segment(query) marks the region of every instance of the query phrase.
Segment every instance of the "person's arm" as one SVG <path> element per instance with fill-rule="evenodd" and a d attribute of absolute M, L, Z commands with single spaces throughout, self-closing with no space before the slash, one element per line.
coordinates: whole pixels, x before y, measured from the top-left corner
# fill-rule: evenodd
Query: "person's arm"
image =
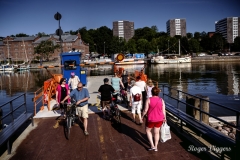
<path fill-rule="evenodd" d="M 162 100 L 162 106 L 163 104 L 162 109 L 164 116 L 164 120 L 162 121 L 166 121 L 166 116 L 165 103 L 163 99 Z"/>
<path fill-rule="evenodd" d="M 59 103 L 64 103 L 64 101 L 70 98 L 70 95 L 68 95 Z"/>
<path fill-rule="evenodd" d="M 82 99 L 77 101 L 76 105 L 77 105 L 83 102 L 88 100 L 89 98 L 90 97 L 86 97 Z"/>
<path fill-rule="evenodd" d="M 120 78 L 120 83 L 123 89 L 125 88 L 123 84 L 121 79 Z"/>
<path fill-rule="evenodd" d="M 149 108 L 150 99 L 147 99 L 145 104 L 145 108 L 142 115 L 142 119 L 143 119 L 145 115 L 146 115 Z"/>
<path fill-rule="evenodd" d="M 78 76 L 77 77 L 78 82 L 80 82 L 80 80 Z"/>
<path fill-rule="evenodd" d="M 71 77 L 68 81 L 68 85 L 72 84 L 71 83 Z"/>
<path fill-rule="evenodd" d="M 59 104 L 58 99 L 58 90 L 56 90 L 56 103 Z"/>

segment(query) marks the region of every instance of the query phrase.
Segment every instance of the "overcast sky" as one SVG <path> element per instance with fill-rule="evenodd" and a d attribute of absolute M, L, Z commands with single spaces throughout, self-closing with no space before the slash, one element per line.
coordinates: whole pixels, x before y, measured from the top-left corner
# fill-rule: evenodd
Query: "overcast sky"
<path fill-rule="evenodd" d="M 4 37 L 21 33 L 24 33 L 30 35 L 34 35 L 39 32 L 43 32 L 47 34 L 55 33 L 55 31 L 58 27 L 58 22 L 54 18 L 54 14 L 57 12 L 62 13 L 61 26 L 64 32 L 72 30 L 75 31 L 80 28 L 85 27 L 88 29 L 94 29 L 102 26 L 106 26 L 112 30 L 112 21 L 124 20 L 133 21 L 135 25 L 135 29 L 139 28 L 148 27 L 155 25 L 159 28 L 157 30 L 166 32 L 166 23 L 168 19 L 182 18 L 186 18 L 187 32 L 195 33 L 196 31 L 201 32 L 203 31 L 208 32 L 215 31 L 215 21 L 228 17 L 240 17 L 240 4 L 239 0 L 0 0 L 0 36 Z"/>

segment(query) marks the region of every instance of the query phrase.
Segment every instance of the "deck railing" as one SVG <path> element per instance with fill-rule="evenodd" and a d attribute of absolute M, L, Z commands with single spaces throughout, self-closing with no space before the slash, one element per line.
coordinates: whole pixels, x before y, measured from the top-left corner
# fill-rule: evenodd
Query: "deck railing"
<path fill-rule="evenodd" d="M 36 114 L 37 107 L 41 102 L 43 107 L 44 105 L 44 98 L 43 91 L 43 87 L 40 88 L 36 91 L 34 93 L 34 97 L 32 101 L 34 102 L 34 117 Z"/>
<path fill-rule="evenodd" d="M 3 120 L 8 117 L 10 116 L 11 122 L 13 122 L 17 117 L 15 113 L 15 111 L 22 107 L 23 106 L 24 106 L 24 110 L 23 113 L 26 113 L 27 112 L 26 97 L 26 93 L 24 93 L 20 95 L 5 103 L 1 105 L 0 106 L 0 126 L 1 124 L 2 125 Z M 16 102 L 16 104 L 15 102 L 13 107 L 13 102 L 19 100 L 21 98 L 23 98 L 23 103 L 20 104 Z M 7 107 L 5 106 L 9 105 L 9 109 L 5 109 L 3 110 L 3 107 Z M 9 112 L 3 115 L 3 111 L 8 111 L 9 111 Z M 1 126 L 0 127 L 0 131 L 1 130 Z"/>
<path fill-rule="evenodd" d="M 240 111 L 222 105 L 200 97 L 195 95 L 190 94 L 186 92 L 173 88 L 166 85 L 160 85 L 162 89 L 162 95 L 164 100 L 166 101 L 167 97 L 171 99 L 171 102 L 170 102 L 172 106 L 176 106 L 177 109 L 182 110 L 185 108 L 182 106 L 190 107 L 195 110 L 198 110 L 200 113 L 199 121 L 202 122 L 202 115 L 205 114 L 209 116 L 209 117 L 213 117 L 215 119 L 236 129 L 236 134 L 235 141 L 238 142 L 240 141 Z M 204 102 L 208 102 L 209 104 L 209 108 L 211 108 L 211 106 L 218 107 L 215 109 L 219 110 L 221 107 L 222 111 L 223 109 L 235 114 L 236 120 L 236 125 L 235 125 L 224 120 L 218 117 L 217 116 L 203 110 L 203 104 Z M 200 107 L 198 108 L 188 103 L 185 97 L 188 97 L 186 96 L 194 97 L 192 98 L 199 99 L 200 103 Z M 176 102 L 174 105 L 174 101 Z"/>

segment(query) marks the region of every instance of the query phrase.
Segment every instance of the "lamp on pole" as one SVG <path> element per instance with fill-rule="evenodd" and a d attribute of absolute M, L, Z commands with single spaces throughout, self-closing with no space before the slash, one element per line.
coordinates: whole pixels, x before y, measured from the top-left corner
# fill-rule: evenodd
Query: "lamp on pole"
<path fill-rule="evenodd" d="M 55 19 L 59 21 L 59 27 L 56 31 L 56 35 L 60 36 L 59 37 L 60 44 L 61 50 L 61 54 L 63 52 L 62 43 L 62 41 L 61 36 L 63 32 L 60 25 L 60 20 L 62 17 L 60 13 L 58 11 L 54 16 Z"/>
<path fill-rule="evenodd" d="M 104 43 L 104 56 L 105 54 L 105 41 Z"/>
<path fill-rule="evenodd" d="M 168 55 L 169 53 L 169 39 L 168 41 Z"/>

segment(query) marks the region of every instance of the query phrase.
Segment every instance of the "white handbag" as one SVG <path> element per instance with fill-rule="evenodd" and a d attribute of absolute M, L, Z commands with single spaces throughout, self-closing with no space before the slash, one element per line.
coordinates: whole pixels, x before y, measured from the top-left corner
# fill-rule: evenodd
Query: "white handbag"
<path fill-rule="evenodd" d="M 163 123 L 160 130 L 161 134 L 161 135 L 160 141 L 163 143 L 170 139 L 171 139 L 170 126 L 168 126 L 166 122 L 163 122 Z"/>

